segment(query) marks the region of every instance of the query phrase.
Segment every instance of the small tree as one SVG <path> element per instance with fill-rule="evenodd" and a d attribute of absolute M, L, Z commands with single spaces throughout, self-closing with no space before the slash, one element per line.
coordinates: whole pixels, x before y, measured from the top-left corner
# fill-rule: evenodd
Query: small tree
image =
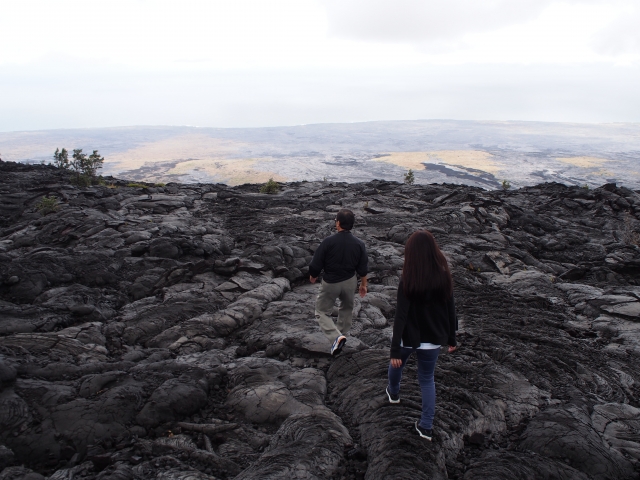
<path fill-rule="evenodd" d="M 93 152 L 88 158 L 86 162 L 85 167 L 84 174 L 91 177 L 95 177 L 98 169 L 101 169 L 104 161 L 104 157 L 100 157 L 97 150 L 93 150 Z"/>
<path fill-rule="evenodd" d="M 73 169 L 76 175 L 76 181 L 78 184 L 86 182 L 81 182 L 81 175 L 83 175 L 86 167 L 87 159 L 87 154 L 82 153 L 82 149 L 74 149 L 73 152 L 72 159 L 70 163 L 71 168 Z"/>
<path fill-rule="evenodd" d="M 54 159 L 54 165 L 59 168 L 66 170 L 73 170 L 75 177 L 72 182 L 81 186 L 89 186 L 95 178 L 99 169 L 103 167 L 104 158 L 99 155 L 98 150 L 93 150 L 92 154 L 88 156 L 83 153 L 82 149 L 74 149 L 71 161 L 68 157 L 68 151 L 64 148 L 61 150 L 57 148 L 53 155 Z"/>
<path fill-rule="evenodd" d="M 68 156 L 68 151 L 63 147 L 61 151 L 57 148 L 54 154 L 54 165 L 59 168 L 66 170 L 68 170 L 70 166 Z"/>
<path fill-rule="evenodd" d="M 407 173 L 404 174 L 404 183 L 409 185 L 414 184 L 415 180 L 414 174 L 412 170 L 413 169 L 409 169 Z"/>
<path fill-rule="evenodd" d="M 508 180 L 504 179 L 502 182 L 502 189 L 505 191 L 509 190 L 511 187 L 511 186 Z"/>
<path fill-rule="evenodd" d="M 270 178 L 267 183 L 263 185 L 260 189 L 260 193 L 273 194 L 277 193 L 279 189 L 280 188 L 278 183 L 273 180 L 273 178 Z"/>
<path fill-rule="evenodd" d="M 82 149 L 74 149 L 72 157 L 70 164 L 72 168 L 78 175 L 82 173 L 84 166 L 86 162 L 86 154 L 84 154 Z"/>

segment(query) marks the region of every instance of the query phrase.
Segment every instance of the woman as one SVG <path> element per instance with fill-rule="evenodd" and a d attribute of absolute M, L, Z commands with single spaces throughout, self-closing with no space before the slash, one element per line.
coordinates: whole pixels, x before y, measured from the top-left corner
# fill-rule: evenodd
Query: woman
<path fill-rule="evenodd" d="M 430 441 L 432 437 L 432 428 L 435 411 L 435 394 L 434 371 L 441 345 L 448 345 L 448 351 L 453 352 L 456 348 L 456 338 L 457 322 L 453 297 L 453 282 L 447 262 L 431 233 L 425 230 L 413 233 L 405 245 L 405 259 L 397 295 L 397 306 L 390 355 L 391 359 L 388 371 L 388 385 L 386 390 L 390 403 L 400 403 L 399 393 L 402 371 L 410 354 L 416 352 L 418 363 L 418 375 L 422 396 L 422 418 L 414 423 L 419 436 Z"/>

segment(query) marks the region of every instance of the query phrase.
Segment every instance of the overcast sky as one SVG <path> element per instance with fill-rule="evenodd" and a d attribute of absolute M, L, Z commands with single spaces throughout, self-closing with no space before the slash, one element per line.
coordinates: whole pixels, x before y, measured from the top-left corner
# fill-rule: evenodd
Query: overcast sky
<path fill-rule="evenodd" d="M 103 0 L 0 0 L 0 131 L 132 125 L 191 125 L 221 127 L 265 126 L 376 120 L 450 118 L 455 119 L 567 121 L 576 122 L 640 122 L 640 0 L 231 0 L 227 1 Z"/>

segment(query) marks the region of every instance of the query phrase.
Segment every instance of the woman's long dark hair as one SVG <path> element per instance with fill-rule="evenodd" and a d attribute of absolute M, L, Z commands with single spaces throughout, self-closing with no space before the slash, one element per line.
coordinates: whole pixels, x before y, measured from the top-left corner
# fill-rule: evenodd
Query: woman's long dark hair
<path fill-rule="evenodd" d="M 405 296 L 411 300 L 418 301 L 428 298 L 439 298 L 446 301 L 453 295 L 453 283 L 448 264 L 435 239 L 429 231 L 419 230 L 412 234 L 406 242 L 402 281 Z"/>

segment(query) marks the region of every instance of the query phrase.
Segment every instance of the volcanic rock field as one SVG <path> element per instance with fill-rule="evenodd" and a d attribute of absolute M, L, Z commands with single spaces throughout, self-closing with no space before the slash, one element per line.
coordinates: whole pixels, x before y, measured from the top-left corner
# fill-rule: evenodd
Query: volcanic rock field
<path fill-rule="evenodd" d="M 283 184 L 278 195 L 259 194 L 259 185 L 175 184 L 129 187 L 127 180 L 107 179 L 108 185 L 78 188 L 69 183 L 69 174 L 50 166 L 0 162 L 0 480 L 143 479 L 173 480 L 226 479 L 638 479 L 640 467 L 640 193 L 610 183 L 596 189 L 550 184 L 497 192 L 450 184 L 411 185 L 382 181 L 363 183 L 300 182 Z M 452 266 L 459 323 L 459 349 L 451 354 L 442 352 L 436 370 L 437 407 L 432 444 L 420 438 L 413 429 L 421 404 L 414 359 L 406 366 L 399 405 L 389 405 L 385 392 L 390 340 L 405 240 L 420 227 L 433 232 Z M 344 206 L 356 212 L 355 234 L 367 243 L 371 291 L 362 299 L 356 297 L 353 326 L 344 352 L 335 359 L 328 355 L 329 344 L 313 319 L 318 286 L 309 283 L 307 266 L 321 240 L 332 233 L 334 213 Z M 45 195 L 59 202 L 47 214 L 39 207 Z"/>

